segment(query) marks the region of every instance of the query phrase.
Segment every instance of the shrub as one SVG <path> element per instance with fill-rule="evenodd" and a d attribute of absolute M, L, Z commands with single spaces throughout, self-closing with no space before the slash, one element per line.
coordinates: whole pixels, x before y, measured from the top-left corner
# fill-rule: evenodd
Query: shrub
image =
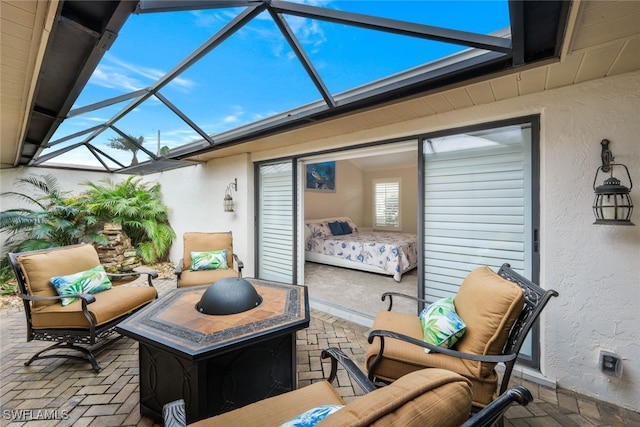
<path fill-rule="evenodd" d="M 121 183 L 115 184 L 109 180 L 103 181 L 104 185 L 88 182 L 84 184 L 91 188 L 83 194 L 83 202 L 88 210 L 102 221 L 122 224 L 123 230 L 130 238 L 133 246 L 137 249 L 144 262 L 150 263 L 165 260 L 172 243 L 175 238 L 175 233 L 168 223 L 168 208 L 162 203 L 160 185 L 141 183 L 141 177 L 130 177 Z"/>

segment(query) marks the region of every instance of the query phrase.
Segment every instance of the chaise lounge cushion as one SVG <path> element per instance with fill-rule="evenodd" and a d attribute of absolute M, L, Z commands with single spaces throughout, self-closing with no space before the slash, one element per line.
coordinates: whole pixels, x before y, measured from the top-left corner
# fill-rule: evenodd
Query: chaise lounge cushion
<path fill-rule="evenodd" d="M 465 333 L 452 349 L 459 351 L 481 355 L 500 354 L 507 338 L 509 330 L 521 312 L 524 302 L 523 290 L 517 285 L 501 277 L 487 267 L 481 267 L 471 272 L 463 282 L 454 300 L 457 313 L 467 326 Z M 433 352 L 425 353 L 423 348 L 396 339 L 386 339 L 383 358 L 375 368 L 375 376 L 383 380 L 394 381 L 410 372 L 427 367 L 447 369 L 459 373 L 472 382 L 473 402 L 474 406 L 484 406 L 494 400 L 497 395 L 498 376 L 495 370 L 495 363 L 469 361 Z M 422 341 L 424 337 L 419 316 L 384 311 L 377 314 L 373 327 L 374 330 L 391 330 Z M 369 367 L 379 352 L 380 340 L 376 338 L 369 347 L 365 357 L 367 367 Z"/>
<path fill-rule="evenodd" d="M 318 423 L 316 427 L 344 426 L 385 426 L 394 425 L 406 427 L 429 426 L 452 427 L 460 426 L 470 416 L 471 394 L 469 382 L 459 375 L 445 370 L 435 369 L 423 369 L 399 379 L 389 386 L 377 389 L 346 404 L 331 385 L 325 381 L 317 382 L 303 388 L 251 404 L 239 409 L 200 421 L 190 425 L 195 427 L 216 426 L 257 426 L 264 427 L 277 426 L 312 408 L 322 405 L 346 405 Z"/>

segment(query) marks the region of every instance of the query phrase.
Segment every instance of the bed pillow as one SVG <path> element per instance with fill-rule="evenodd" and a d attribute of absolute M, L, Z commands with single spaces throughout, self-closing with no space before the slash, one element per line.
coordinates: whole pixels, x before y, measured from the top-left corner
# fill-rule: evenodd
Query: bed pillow
<path fill-rule="evenodd" d="M 337 222 L 329 222 L 328 225 L 332 235 L 336 236 L 344 234 L 343 229 L 341 226 L 341 223 L 336 221 Z"/>
<path fill-rule="evenodd" d="M 112 284 L 102 266 L 97 266 L 90 269 L 69 275 L 52 277 L 50 281 L 59 295 L 63 297 L 61 301 L 62 305 L 66 306 L 79 298 L 75 297 L 66 297 L 64 296 L 79 294 L 94 294 L 112 288 Z"/>
<path fill-rule="evenodd" d="M 309 223 L 308 226 L 311 232 L 313 237 L 321 238 L 328 237 L 332 235 L 331 231 L 328 226 L 327 223 Z"/>
<path fill-rule="evenodd" d="M 420 314 L 420 319 L 424 335 L 424 341 L 428 343 L 446 348 L 451 348 L 465 333 L 466 325 L 458 315 L 455 310 L 454 301 L 452 297 L 448 297 L 437 301 L 426 307 Z M 426 354 L 430 352 L 430 349 L 425 349 Z"/>
<path fill-rule="evenodd" d="M 345 221 L 341 221 L 337 222 L 339 223 L 341 228 L 342 234 L 352 234 L 353 230 L 349 224 Z"/>
<path fill-rule="evenodd" d="M 280 425 L 280 427 L 313 427 L 319 422 L 323 420 L 328 416 L 342 408 L 344 405 L 322 405 L 317 407 L 310 409 L 290 420 Z"/>
<path fill-rule="evenodd" d="M 228 269 L 227 260 L 227 249 L 220 250 L 197 252 L 190 252 L 192 262 L 190 268 L 192 271 L 209 270 Z"/>

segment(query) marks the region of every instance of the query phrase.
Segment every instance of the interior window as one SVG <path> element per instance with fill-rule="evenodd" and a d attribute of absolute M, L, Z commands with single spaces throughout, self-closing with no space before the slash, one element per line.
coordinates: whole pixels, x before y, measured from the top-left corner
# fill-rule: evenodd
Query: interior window
<path fill-rule="evenodd" d="M 373 183 L 374 218 L 373 225 L 374 229 L 401 231 L 400 193 L 401 181 L 398 177 L 394 179 L 374 180 Z"/>

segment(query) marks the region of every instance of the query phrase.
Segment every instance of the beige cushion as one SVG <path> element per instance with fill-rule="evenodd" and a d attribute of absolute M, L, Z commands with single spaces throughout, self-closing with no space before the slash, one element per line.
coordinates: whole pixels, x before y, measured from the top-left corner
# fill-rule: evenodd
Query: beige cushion
<path fill-rule="evenodd" d="M 490 402 L 496 397 L 498 376 L 494 370 L 483 377 L 477 377 L 478 368 L 472 369 L 460 359 L 437 353 L 425 353 L 423 348 L 398 340 L 386 338 L 384 356 L 380 362 L 376 365 L 374 373 L 378 378 L 388 381 L 394 381 L 412 372 L 426 368 L 440 368 L 458 373 L 471 381 L 473 393 L 473 405 L 478 406 L 484 406 Z M 384 311 L 376 316 L 372 330 L 392 330 L 419 340 L 423 340 L 423 332 L 418 316 Z M 379 352 L 380 340 L 376 339 L 368 346 L 365 358 L 365 363 L 368 368 Z"/>
<path fill-rule="evenodd" d="M 428 369 L 415 372 L 400 379 L 390 385 L 356 398 L 344 407 L 316 425 L 320 427 L 341 426 L 345 427 L 362 426 L 385 426 L 394 425 L 406 427 L 422 426 L 458 427 L 469 417 L 471 403 L 471 394 L 469 382 L 457 374 L 448 371 L 436 369 Z M 190 425 L 199 427 L 210 426 L 235 426 L 264 427 L 277 426 L 312 408 L 322 405 L 345 404 L 329 383 L 322 381 L 297 390 L 257 402 L 224 414 L 206 419 Z"/>
<path fill-rule="evenodd" d="M 507 340 L 509 331 L 521 312 L 524 305 L 524 294 L 522 288 L 516 284 L 500 276 L 488 267 L 480 267 L 471 272 L 464 280 L 454 300 L 457 313 L 467 326 L 465 333 L 461 339 L 457 342 L 455 348 L 461 352 L 485 355 L 490 354 L 500 354 Z M 493 371 L 495 364 L 464 361 L 472 369 L 480 368 L 476 375 L 480 377 L 488 375 Z"/>
<path fill-rule="evenodd" d="M 30 294 L 34 296 L 56 296 L 58 295 L 54 287 L 49 281 L 52 277 L 67 275 L 87 270 L 101 264 L 97 253 L 94 247 L 89 244 L 82 244 L 82 245 L 56 249 L 49 252 L 23 255 L 18 256 L 17 260 L 26 278 L 26 284 Z M 59 301 L 35 301 L 31 304 L 33 308 L 49 306 L 60 302 Z"/>
<path fill-rule="evenodd" d="M 463 282 L 454 301 L 457 313 L 467 326 L 465 334 L 452 349 L 467 353 L 484 355 L 501 353 L 512 325 L 520 314 L 524 304 L 523 290 L 516 284 L 501 277 L 487 267 L 481 267 L 471 272 Z M 460 359 L 437 353 L 425 353 L 423 348 L 397 340 L 385 339 L 385 349 L 383 359 L 375 368 L 374 374 L 384 380 L 393 381 L 410 372 L 427 367 L 433 367 L 451 370 L 471 380 L 473 392 L 473 405 L 484 406 L 496 398 L 498 377 L 495 371 L 495 363 L 478 362 Z M 378 314 L 374 322 L 373 329 L 389 330 L 423 340 L 423 333 L 418 316 L 385 311 Z M 379 351 L 381 341 L 376 339 L 367 349 L 366 358 L 367 368 L 371 365 Z"/>
<path fill-rule="evenodd" d="M 213 233 L 197 232 L 188 232 L 183 234 L 183 257 L 184 265 L 183 270 L 188 270 L 191 265 L 191 258 L 190 254 L 192 251 L 197 252 L 227 249 L 227 264 L 229 269 L 233 269 L 233 240 L 231 232 L 217 232 Z"/>
<path fill-rule="evenodd" d="M 344 405 L 343 401 L 330 384 L 324 380 L 291 392 L 272 397 L 217 416 L 200 421 L 189 425 L 198 427 L 213 426 L 243 426 L 258 427 L 277 426 L 314 407 L 327 404 Z"/>
<path fill-rule="evenodd" d="M 230 268 L 229 269 L 211 270 L 192 271 L 188 269 L 182 271 L 179 282 L 179 287 L 199 286 L 202 285 L 211 284 L 223 278 L 230 277 L 238 277 L 239 273 L 235 270 Z"/>
<path fill-rule="evenodd" d="M 110 322 L 141 307 L 154 300 L 157 295 L 156 289 L 146 285 L 137 286 L 131 285 L 122 285 L 93 295 L 96 300 L 87 306 L 89 312 L 95 321 L 97 326 Z M 32 309 L 32 325 L 34 329 L 44 328 L 85 329 L 89 327 L 89 323 L 82 311 L 82 302 L 78 300 L 66 306 L 59 303 Z"/>

